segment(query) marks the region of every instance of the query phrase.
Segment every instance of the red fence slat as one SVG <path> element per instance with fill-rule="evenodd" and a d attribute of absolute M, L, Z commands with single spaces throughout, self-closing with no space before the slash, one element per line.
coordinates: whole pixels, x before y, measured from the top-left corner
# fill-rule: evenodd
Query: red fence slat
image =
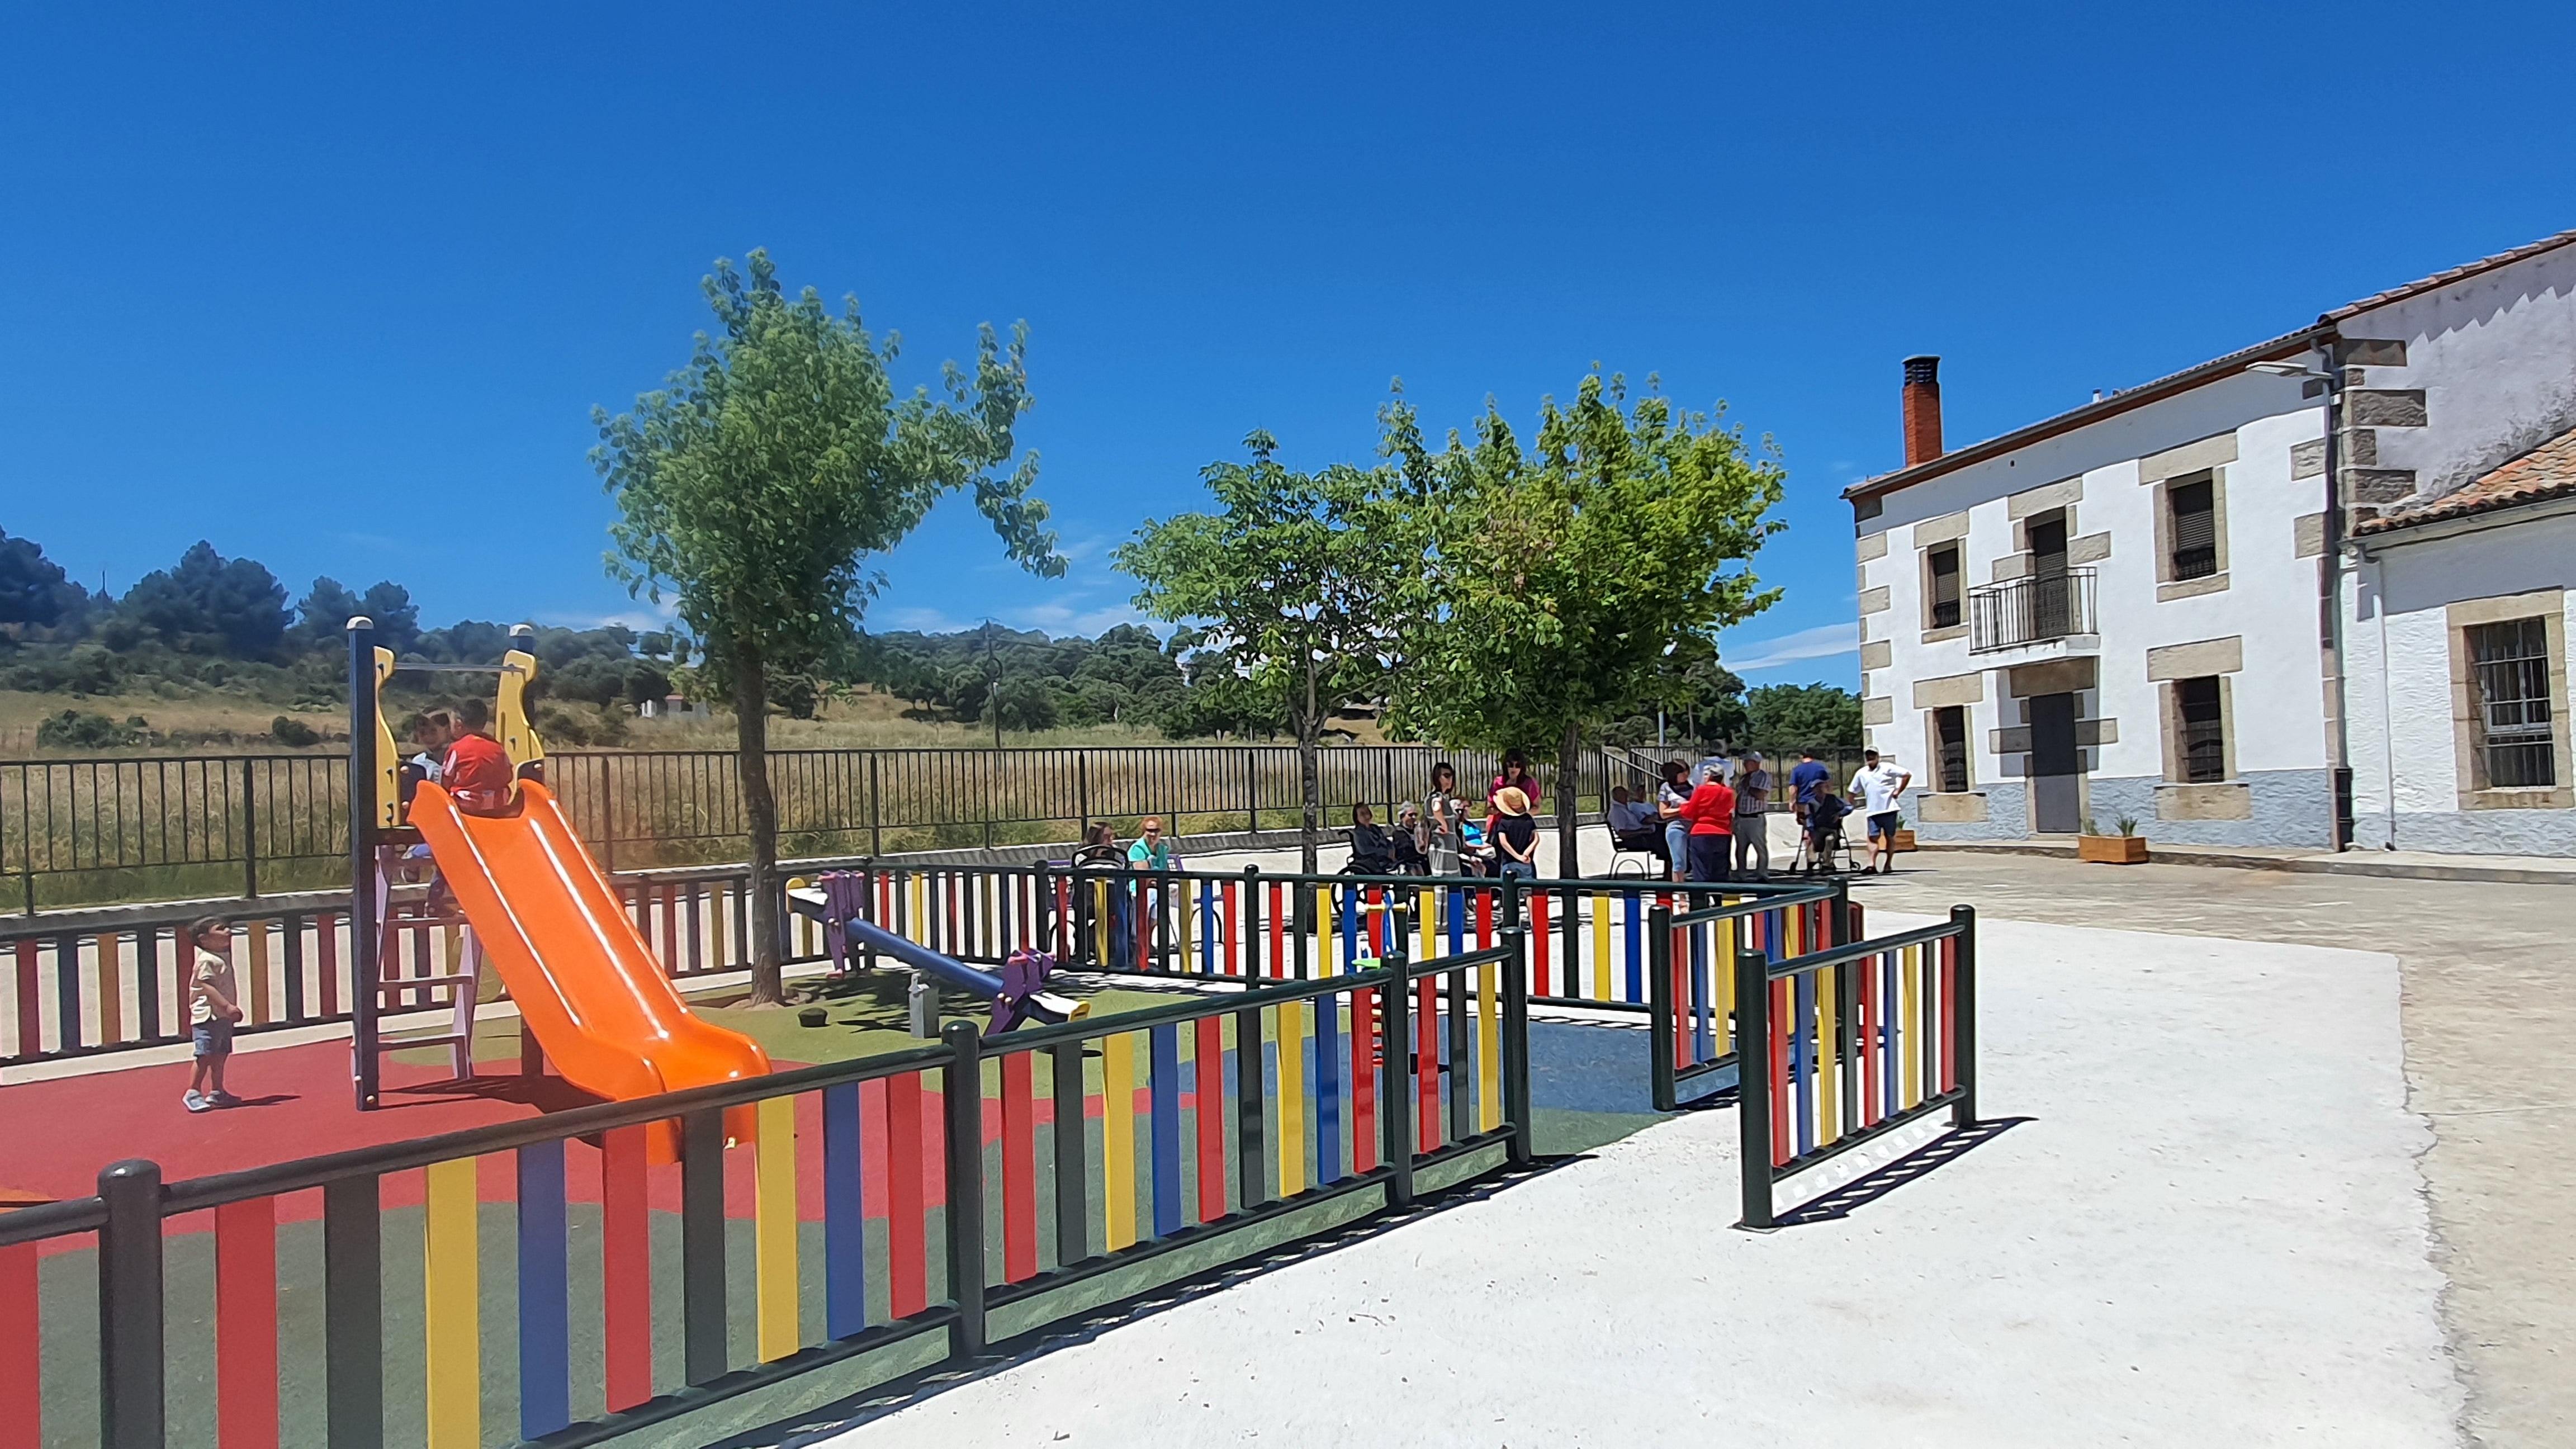
<path fill-rule="evenodd" d="M 650 1227 L 647 1201 L 647 1128 L 639 1126 L 608 1131 L 602 1156 L 603 1313 L 606 1405 L 612 1412 L 646 1402 L 653 1396 Z"/>
<path fill-rule="evenodd" d="M 279 1442 L 279 1352 L 275 1198 L 262 1197 L 215 1208 L 216 1322 L 218 1385 L 218 1438 L 221 1449 L 275 1449 Z"/>

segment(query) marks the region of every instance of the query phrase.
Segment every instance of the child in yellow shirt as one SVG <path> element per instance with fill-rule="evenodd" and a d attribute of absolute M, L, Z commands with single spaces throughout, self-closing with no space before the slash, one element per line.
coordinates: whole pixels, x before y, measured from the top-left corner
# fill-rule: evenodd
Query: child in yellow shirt
<path fill-rule="evenodd" d="M 245 1015 L 237 1004 L 238 990 L 230 952 L 230 926 L 219 918 L 207 917 L 192 923 L 187 933 L 195 958 L 190 980 L 190 1016 L 195 1057 L 190 1085 L 182 1101 L 191 1114 L 242 1103 L 225 1088 L 225 1072 L 231 1050 L 234 1027 Z"/>

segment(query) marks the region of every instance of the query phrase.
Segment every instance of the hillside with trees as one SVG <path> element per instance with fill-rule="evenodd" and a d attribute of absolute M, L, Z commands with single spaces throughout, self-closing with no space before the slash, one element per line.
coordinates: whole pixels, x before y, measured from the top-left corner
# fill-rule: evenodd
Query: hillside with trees
<path fill-rule="evenodd" d="M 220 747 L 255 750 L 336 744 L 344 701 L 346 619 L 364 613 L 401 657 L 448 663 L 495 663 L 509 646 L 507 624 L 473 619 L 425 629 L 406 588 L 386 579 L 360 589 L 322 576 L 296 596 L 262 563 L 200 543 L 116 596 L 71 580 L 36 541 L 0 532 L 0 701 L 24 727 L 0 732 L 0 749 L 72 752 Z M 1086 638 L 991 626 L 941 634 L 898 631 L 859 635 L 841 657 L 780 689 L 771 709 L 784 719 L 900 718 L 914 743 L 989 744 L 996 713 L 1009 744 L 1038 733 L 1078 731 L 1083 739 L 1284 741 L 1290 729 L 1286 698 L 1226 665 L 1191 627 L 1163 637 L 1129 624 Z M 539 627 L 533 641 L 542 664 L 539 727 L 564 746 L 654 745 L 634 707 L 693 690 L 690 641 L 673 633 L 613 625 L 590 629 Z M 1858 699 L 1830 685 L 1746 687 L 1705 647 L 1677 652 L 1664 695 L 1665 737 L 1675 745 L 1749 741 L 1770 748 L 1858 741 Z M 456 701 L 457 679 L 398 675 L 388 697 L 402 714 Z M 1657 721 L 1651 711 L 1617 720 L 1602 732 L 1611 744 L 1652 745 Z"/>

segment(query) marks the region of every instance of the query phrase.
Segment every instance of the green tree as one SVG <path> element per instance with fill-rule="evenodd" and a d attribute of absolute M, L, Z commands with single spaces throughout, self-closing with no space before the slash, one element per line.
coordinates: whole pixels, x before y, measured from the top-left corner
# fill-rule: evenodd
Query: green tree
<path fill-rule="evenodd" d="M 201 541 L 189 549 L 174 568 L 145 574 L 121 601 L 120 610 L 136 624 L 181 652 L 224 655 L 243 660 L 266 658 L 275 652 L 287 630 L 286 591 L 265 566 L 247 558 L 224 559 L 208 542 Z"/>
<path fill-rule="evenodd" d="M 698 334 L 692 361 L 621 416 L 593 410 L 602 439 L 591 460 L 620 507 L 610 571 L 658 603 L 667 591 L 701 654 L 696 676 L 730 698 L 737 716 L 741 789 L 751 836 L 753 1000 L 781 1001 L 776 807 L 765 759 L 772 682 L 798 678 L 851 653 L 854 630 L 877 583 L 868 560 L 895 548 L 946 494 L 969 488 L 1013 559 L 1045 577 L 1063 572 L 1044 505 L 1029 495 L 1038 460 L 1031 453 L 1007 476 L 994 473 L 1018 451 L 1013 428 L 1028 403 L 1022 326 L 1006 347 L 984 327 L 972 376 L 951 363 L 944 369 L 945 402 L 922 390 L 900 397 L 889 375 L 899 344 L 891 334 L 882 347 L 863 329 L 855 297 L 835 316 L 811 287 L 792 299 L 781 290 L 766 251 L 750 252 L 746 276 L 721 259 L 702 287 L 722 331 Z"/>
<path fill-rule="evenodd" d="M 1545 741 L 1556 749 L 1559 874 L 1577 876 L 1576 788 L 1585 733 L 1654 699 L 1668 650 L 1759 612 L 1775 599 L 1743 565 L 1781 525 L 1765 516 L 1782 495 L 1784 474 L 1775 462 L 1750 458 L 1739 433 L 1702 414 L 1680 413 L 1653 391 L 1630 404 L 1621 378 L 1584 377 L 1570 408 L 1545 399 L 1533 445 L 1525 449 L 1490 401 L 1469 445 L 1453 433 L 1444 452 L 1432 454 L 1401 397 L 1383 409 L 1387 451 L 1422 498 L 1434 527 L 1421 606 L 1400 611 L 1414 637 L 1390 704 L 1395 725 L 1459 745 L 1495 748 Z"/>
<path fill-rule="evenodd" d="M 299 620 L 296 631 L 305 645 L 340 645 L 348 618 L 359 615 L 370 617 L 380 643 L 400 654 L 415 647 L 421 636 L 417 608 L 402 585 L 380 580 L 361 596 L 328 576 L 317 577 L 306 597 L 296 605 Z"/>
<path fill-rule="evenodd" d="M 1781 684 L 1757 687 L 1746 695 L 1746 734 L 1755 744 L 1775 750 L 1794 750 L 1803 748 L 1857 750 L 1863 735 L 1861 702 L 1855 693 L 1827 684 L 1796 685 Z"/>
<path fill-rule="evenodd" d="M 1278 463 L 1274 437 L 1257 430 L 1246 439 L 1250 462 L 1215 462 L 1201 472 L 1218 510 L 1149 521 L 1116 554 L 1117 567 L 1139 580 L 1136 607 L 1163 621 L 1204 621 L 1193 668 L 1229 670 L 1280 697 L 1300 756 L 1302 868 L 1316 870 L 1321 815 L 1320 752 L 1324 722 L 1345 704 L 1382 693 L 1395 655 L 1394 610 L 1423 564 L 1396 474 L 1339 463 L 1308 475 Z"/>
<path fill-rule="evenodd" d="M 16 643 L 19 632 L 26 628 L 48 628 L 60 622 L 66 614 L 66 597 L 79 587 L 68 582 L 64 570 L 45 556 L 41 547 L 29 538 L 13 538 L 0 529 L 0 627 L 0 640 L 0 648 Z"/>
<path fill-rule="evenodd" d="M 1705 635 L 1692 634 L 1676 642 L 1668 655 L 1651 697 L 1663 708 L 1667 724 L 1676 737 L 1694 744 L 1735 739 L 1744 729 L 1747 719 L 1742 680 L 1720 663 L 1715 643 Z"/>

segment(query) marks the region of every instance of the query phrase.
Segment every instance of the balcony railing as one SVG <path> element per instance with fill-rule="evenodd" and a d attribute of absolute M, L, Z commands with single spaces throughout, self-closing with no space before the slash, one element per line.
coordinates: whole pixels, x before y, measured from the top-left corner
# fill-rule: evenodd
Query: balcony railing
<path fill-rule="evenodd" d="M 2038 575 L 1975 588 L 1969 594 L 1972 652 L 1996 651 L 2095 633 L 2095 570 L 2080 567 L 2057 574 Z"/>

